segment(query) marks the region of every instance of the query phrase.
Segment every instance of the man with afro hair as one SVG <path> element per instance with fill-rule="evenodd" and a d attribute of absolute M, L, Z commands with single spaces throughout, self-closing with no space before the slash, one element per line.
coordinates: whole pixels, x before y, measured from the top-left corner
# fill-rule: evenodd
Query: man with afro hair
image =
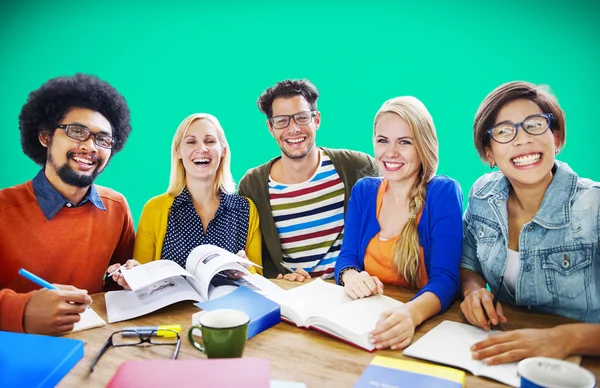
<path fill-rule="evenodd" d="M 125 264 L 133 255 L 134 229 L 129 207 L 124 197 L 116 191 L 93 184 L 94 180 L 106 167 L 110 159 L 122 149 L 131 131 L 129 109 L 124 98 L 114 87 L 94 76 L 82 74 L 51 79 L 30 94 L 18 117 L 22 149 L 26 155 L 43 168 L 32 180 L 16 186 L 0 190 L 0 317 L 0 330 L 53 335 L 71 331 L 91 300 L 88 294 L 104 291 L 103 276 L 107 267 L 115 263 Z M 58 286 L 57 290 L 44 289 L 17 274 L 21 267 Z"/>

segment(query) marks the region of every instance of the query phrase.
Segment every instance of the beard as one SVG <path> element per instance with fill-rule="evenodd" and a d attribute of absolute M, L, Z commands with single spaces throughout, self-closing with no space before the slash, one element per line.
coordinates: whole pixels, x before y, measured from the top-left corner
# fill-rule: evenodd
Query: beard
<path fill-rule="evenodd" d="M 54 161 L 50 153 L 48 153 L 48 160 L 57 173 L 60 179 L 65 183 L 69 185 L 81 188 L 85 188 L 90 186 L 95 180 L 101 172 L 98 167 L 92 171 L 92 173 L 88 175 L 81 174 L 72 169 L 68 164 L 68 161 L 63 164 L 62 166 L 58 167 Z M 102 164 L 103 160 L 101 159 L 96 159 L 97 167 Z M 75 154 L 71 152 L 67 154 L 67 160 L 71 159 L 71 157 Z"/>
<path fill-rule="evenodd" d="M 286 151 L 285 146 L 280 146 L 281 151 L 287 158 L 292 159 L 301 159 L 305 157 L 311 152 L 315 145 L 315 143 L 313 139 L 312 142 L 308 144 L 308 146 L 305 151 L 301 150 L 298 150 L 294 152 L 290 152 Z"/>

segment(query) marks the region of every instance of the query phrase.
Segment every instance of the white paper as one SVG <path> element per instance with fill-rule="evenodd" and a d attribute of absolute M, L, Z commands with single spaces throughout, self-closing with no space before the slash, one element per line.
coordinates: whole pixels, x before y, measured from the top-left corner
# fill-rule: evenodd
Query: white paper
<path fill-rule="evenodd" d="M 147 290 L 140 295 L 134 291 L 127 290 L 106 292 L 105 296 L 108 321 L 112 323 L 130 319 L 147 314 L 169 305 L 183 300 L 202 301 L 198 294 L 183 277 L 173 277 L 165 280 L 161 288 L 156 288 L 153 290 Z"/>
<path fill-rule="evenodd" d="M 485 376 L 515 387 L 519 387 L 520 381 L 517 370 L 517 363 L 512 363 L 490 366 L 479 360 L 472 359 L 472 353 L 470 349 L 472 345 L 485 339 L 498 331 L 487 332 L 480 328 L 465 324 L 449 321 L 444 321 L 425 334 L 418 340 L 403 351 L 403 355 L 419 358 L 464 369 L 477 376 Z"/>
<path fill-rule="evenodd" d="M 101 326 L 106 325 L 106 321 L 105 321 L 91 308 L 87 308 L 83 313 L 79 314 L 81 318 L 79 322 L 75 323 L 74 328 L 71 332 L 81 331 Z"/>

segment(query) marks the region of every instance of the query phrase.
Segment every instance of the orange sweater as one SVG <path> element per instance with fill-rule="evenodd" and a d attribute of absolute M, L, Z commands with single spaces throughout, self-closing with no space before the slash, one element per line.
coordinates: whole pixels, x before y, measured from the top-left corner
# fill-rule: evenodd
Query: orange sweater
<path fill-rule="evenodd" d="M 23 332 L 22 320 L 25 306 L 31 296 L 31 292 L 41 287 L 19 275 L 18 270 L 23 267 L 51 283 L 70 285 L 87 290 L 89 294 L 103 291 L 103 276 L 107 267 L 114 263 L 123 263 L 133 255 L 134 229 L 131 214 L 125 198 L 119 193 L 107 188 L 95 186 L 107 211 L 100 210 L 89 202 L 80 207 L 72 208 L 63 207 L 50 221 L 45 218 L 36 200 L 31 181 L 0 191 L 0 330 Z"/>

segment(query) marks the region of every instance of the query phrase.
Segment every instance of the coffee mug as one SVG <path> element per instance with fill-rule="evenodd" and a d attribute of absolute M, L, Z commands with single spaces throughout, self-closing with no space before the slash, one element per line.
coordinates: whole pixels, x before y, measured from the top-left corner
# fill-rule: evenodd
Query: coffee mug
<path fill-rule="evenodd" d="M 521 377 L 520 388 L 595 388 L 595 376 L 589 371 L 573 363 L 566 361 L 557 359 L 542 357 L 533 357 L 521 361 L 518 365 L 518 372 Z"/>
<path fill-rule="evenodd" d="M 249 319 L 248 315 L 241 311 L 229 309 L 221 309 L 219 310 L 207 311 L 200 316 L 198 324 L 191 327 L 188 333 L 188 337 L 192 345 L 205 354 L 210 358 L 237 358 L 242 357 L 246 342 Z M 195 336 L 202 336 L 202 344 L 196 341 Z"/>

